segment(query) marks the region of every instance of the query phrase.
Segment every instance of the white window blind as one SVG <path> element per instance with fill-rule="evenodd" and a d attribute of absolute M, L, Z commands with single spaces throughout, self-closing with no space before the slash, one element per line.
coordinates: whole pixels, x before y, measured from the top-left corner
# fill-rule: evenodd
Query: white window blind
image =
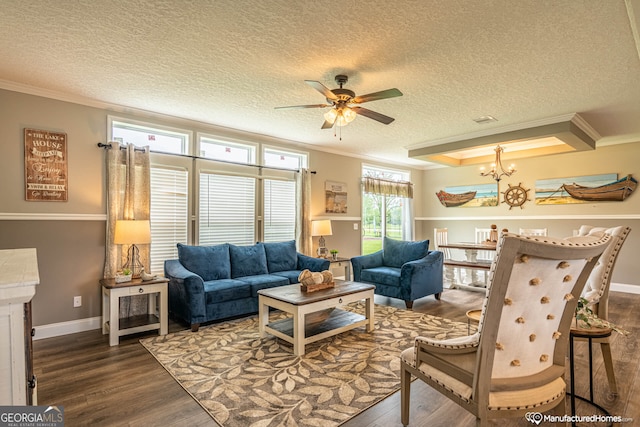
<path fill-rule="evenodd" d="M 264 242 L 277 242 L 295 239 L 296 208 L 295 203 L 295 182 L 291 181 L 287 181 L 264 179 Z"/>
<path fill-rule="evenodd" d="M 178 259 L 177 243 L 187 243 L 188 239 L 188 174 L 187 170 L 153 166 L 150 171 L 151 185 L 150 215 L 151 233 L 151 245 L 150 262 L 151 272 L 155 274 L 162 274 L 164 270 L 164 260 Z"/>
<path fill-rule="evenodd" d="M 200 182 L 199 225 L 199 245 L 209 245 L 225 243 L 230 243 L 238 245 L 247 245 L 254 244 L 256 240 L 255 225 L 255 200 L 256 178 L 206 173 L 200 173 Z"/>

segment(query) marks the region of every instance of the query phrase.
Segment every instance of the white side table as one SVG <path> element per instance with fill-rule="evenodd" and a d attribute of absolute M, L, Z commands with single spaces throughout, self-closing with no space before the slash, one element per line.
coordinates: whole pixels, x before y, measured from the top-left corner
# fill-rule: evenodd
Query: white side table
<path fill-rule="evenodd" d="M 349 258 L 339 258 L 341 257 L 335 258 L 330 257 L 326 259 L 330 260 L 330 269 L 337 268 L 341 267 L 344 268 L 345 274 L 345 281 L 351 281 L 351 264 Z"/>
<path fill-rule="evenodd" d="M 147 281 L 139 279 L 134 279 L 128 282 L 116 283 L 114 279 L 103 279 L 99 281 L 102 286 L 102 334 L 109 334 L 109 342 L 110 346 L 118 345 L 120 336 L 158 329 L 160 335 L 166 335 L 168 331 L 168 295 L 167 284 L 169 280 L 165 278 L 158 278 Z M 146 315 L 140 315 L 127 318 L 119 318 L 119 298 L 133 295 L 148 295 L 148 311 Z M 156 301 L 159 296 L 159 310 Z"/>

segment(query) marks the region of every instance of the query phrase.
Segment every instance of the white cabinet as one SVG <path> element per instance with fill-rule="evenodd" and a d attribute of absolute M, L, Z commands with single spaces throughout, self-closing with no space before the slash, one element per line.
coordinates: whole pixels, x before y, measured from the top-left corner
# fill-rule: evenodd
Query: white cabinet
<path fill-rule="evenodd" d="M 40 280 L 38 271 L 36 249 L 22 249 L 0 250 L 0 405 L 19 405 L 36 404 L 35 391 L 29 386 L 32 376 L 30 314 L 30 302 L 34 295 Z"/>

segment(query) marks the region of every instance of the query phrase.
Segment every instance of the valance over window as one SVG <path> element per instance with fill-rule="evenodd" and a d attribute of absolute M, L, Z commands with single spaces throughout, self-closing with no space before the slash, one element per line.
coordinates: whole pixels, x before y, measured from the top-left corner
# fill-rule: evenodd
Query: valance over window
<path fill-rule="evenodd" d="M 364 192 L 388 196 L 394 196 L 408 198 L 413 198 L 413 183 L 406 181 L 393 181 L 379 178 L 369 177 L 362 177 Z"/>

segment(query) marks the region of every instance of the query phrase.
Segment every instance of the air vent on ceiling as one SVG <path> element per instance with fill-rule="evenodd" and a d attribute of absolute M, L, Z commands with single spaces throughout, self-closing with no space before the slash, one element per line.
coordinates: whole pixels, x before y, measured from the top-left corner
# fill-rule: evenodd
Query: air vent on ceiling
<path fill-rule="evenodd" d="M 474 119 L 472 120 L 479 124 L 484 124 L 497 121 L 497 119 L 492 116 L 487 116 L 482 116 Z"/>

